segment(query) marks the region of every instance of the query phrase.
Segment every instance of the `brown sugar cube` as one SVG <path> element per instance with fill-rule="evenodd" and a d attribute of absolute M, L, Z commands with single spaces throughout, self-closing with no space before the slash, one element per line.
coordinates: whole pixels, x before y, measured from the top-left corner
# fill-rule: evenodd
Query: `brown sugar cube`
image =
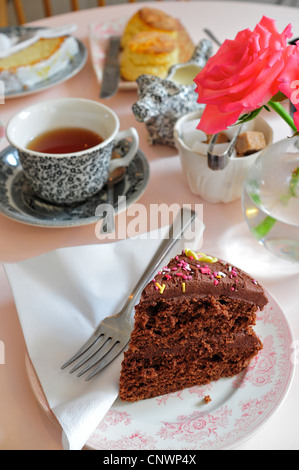
<path fill-rule="evenodd" d="M 266 143 L 265 138 L 263 133 L 258 131 L 247 131 L 240 134 L 237 139 L 236 144 L 236 150 L 238 156 L 242 156 L 249 155 L 258 151 L 266 147 Z"/>
<path fill-rule="evenodd" d="M 216 142 L 214 143 L 218 144 L 225 143 L 229 141 L 228 136 L 223 132 L 219 132 L 217 136 Z M 206 143 L 209 143 L 211 140 L 213 136 L 213 134 L 207 134 L 207 138 Z"/>

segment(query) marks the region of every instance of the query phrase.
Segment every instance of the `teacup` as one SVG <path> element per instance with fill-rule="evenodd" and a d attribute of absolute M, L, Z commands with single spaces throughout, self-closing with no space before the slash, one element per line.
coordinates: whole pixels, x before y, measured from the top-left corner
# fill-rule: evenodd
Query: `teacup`
<path fill-rule="evenodd" d="M 138 150 L 139 140 L 138 134 L 135 128 L 119 131 L 120 125 L 118 117 L 111 109 L 104 105 L 94 101 L 78 98 L 62 98 L 46 102 L 40 102 L 22 110 L 12 117 L 6 128 L 6 136 L 10 144 L 18 150 L 21 164 L 27 181 L 34 193 L 44 200 L 57 204 L 69 204 L 83 201 L 100 191 L 107 181 L 110 173 L 118 167 L 129 165 Z M 87 129 L 102 136 L 102 142 L 92 147 L 79 151 L 68 153 L 48 153 L 28 149 L 28 145 L 32 140 L 46 132 L 67 127 Z M 111 159 L 113 149 L 116 143 L 123 139 L 131 139 L 131 144 L 128 152 L 122 159 Z"/>

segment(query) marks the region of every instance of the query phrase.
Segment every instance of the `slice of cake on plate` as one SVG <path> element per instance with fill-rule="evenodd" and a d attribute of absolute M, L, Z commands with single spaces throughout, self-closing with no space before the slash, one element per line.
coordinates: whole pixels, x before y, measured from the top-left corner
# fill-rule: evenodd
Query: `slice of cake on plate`
<path fill-rule="evenodd" d="M 74 37 L 70 36 L 64 36 L 53 38 L 43 38 L 26 48 L 4 58 L 0 59 L 0 79 L 4 84 L 6 93 L 20 92 L 26 90 L 43 81 L 51 77 L 65 68 L 79 51 L 78 43 Z"/>
<path fill-rule="evenodd" d="M 180 255 L 171 260 L 144 289 L 139 303 L 135 309 L 135 322 L 128 349 L 124 354 L 120 379 L 120 398 L 125 401 L 135 401 L 173 392 L 196 385 L 202 385 L 221 378 L 235 375 L 242 371 L 262 348 L 262 343 L 253 330 L 258 310 L 262 310 L 268 301 L 263 289 L 257 282 L 239 268 L 211 256 L 187 250 Z"/>

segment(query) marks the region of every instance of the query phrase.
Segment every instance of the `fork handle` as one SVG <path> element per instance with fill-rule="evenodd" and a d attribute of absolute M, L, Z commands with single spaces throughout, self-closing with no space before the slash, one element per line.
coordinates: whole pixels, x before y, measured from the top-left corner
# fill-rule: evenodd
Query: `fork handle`
<path fill-rule="evenodd" d="M 163 240 L 153 258 L 142 276 L 129 296 L 127 301 L 124 306 L 119 315 L 126 313 L 126 316 L 130 316 L 137 299 L 147 283 L 151 280 L 165 258 L 186 230 L 196 218 L 197 214 L 195 211 L 182 208 L 170 228 L 168 237 Z"/>

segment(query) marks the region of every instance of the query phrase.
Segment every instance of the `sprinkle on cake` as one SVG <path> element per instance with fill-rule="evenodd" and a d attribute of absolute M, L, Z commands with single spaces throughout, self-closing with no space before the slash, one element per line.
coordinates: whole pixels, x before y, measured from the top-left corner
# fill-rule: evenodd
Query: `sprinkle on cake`
<path fill-rule="evenodd" d="M 167 292 L 167 282 L 173 280 L 174 277 L 180 278 L 184 287 L 184 292 L 187 292 L 188 285 L 187 281 L 198 279 L 197 271 L 206 278 L 204 280 L 210 280 L 215 287 L 217 286 L 226 278 L 231 281 L 228 285 L 231 291 L 237 291 L 239 287 L 238 284 L 238 273 L 242 274 L 242 271 L 226 262 L 219 260 L 215 257 L 210 256 L 203 253 L 196 253 L 192 250 L 186 249 L 180 257 L 176 256 L 169 266 L 164 266 L 162 269 L 153 280 L 155 290 L 162 294 Z M 257 280 L 251 279 L 252 284 L 258 286 Z M 245 289 L 244 282 L 242 282 L 240 288 Z"/>

